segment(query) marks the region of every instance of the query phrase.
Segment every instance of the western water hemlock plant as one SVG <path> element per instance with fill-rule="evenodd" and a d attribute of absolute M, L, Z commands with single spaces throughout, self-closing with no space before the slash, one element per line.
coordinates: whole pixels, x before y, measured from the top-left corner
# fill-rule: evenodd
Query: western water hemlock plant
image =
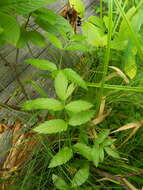
<path fill-rule="evenodd" d="M 46 92 L 40 87 L 36 81 L 30 81 L 41 97 L 34 100 L 28 100 L 23 104 L 22 109 L 28 113 L 35 114 L 38 118 L 30 130 L 35 133 L 36 138 L 40 138 L 42 146 L 38 153 L 34 155 L 30 162 L 25 167 L 26 174 L 17 186 L 19 190 L 30 189 L 57 189 L 61 190 L 76 189 L 126 189 L 136 190 L 142 187 L 143 183 L 140 175 L 142 175 L 142 151 L 143 146 L 142 139 L 142 94 L 143 90 L 142 85 L 142 24 L 143 10 L 142 8 L 143 0 L 137 1 L 100 0 L 98 8 L 100 14 L 83 19 L 82 28 L 82 34 L 75 34 L 71 26 L 68 21 L 55 12 L 43 7 L 55 1 L 53 0 L 8 0 L 4 1 L 0 0 L 0 13 L 2 20 L 0 20 L 0 41 L 1 45 L 7 42 L 15 46 L 18 50 L 27 46 L 32 54 L 29 43 L 39 47 L 46 47 L 47 41 L 60 50 L 61 54 L 60 61 L 56 64 L 49 60 L 32 58 L 24 61 L 27 63 L 41 70 L 47 71 L 52 79 L 56 97 L 50 98 Z M 82 53 L 78 64 L 70 68 L 64 68 L 62 61 L 62 53 L 68 51 L 80 51 Z M 85 10 L 82 0 L 70 0 L 69 2 L 79 13 L 82 18 Z M 17 21 L 16 17 L 25 19 L 23 23 Z M 33 25 L 38 26 L 42 34 L 37 29 L 33 29 Z M 45 113 L 44 121 L 39 117 Z M 47 138 L 51 138 L 51 142 L 47 142 Z M 34 184 L 30 183 L 34 180 Z"/>
<path fill-rule="evenodd" d="M 77 156 L 78 153 L 83 160 L 83 164 L 77 171 L 71 182 L 67 184 L 60 176 L 53 174 L 53 180 L 55 184 L 58 189 L 74 189 L 82 185 L 87 180 L 90 173 L 89 171 L 92 166 L 98 167 L 99 163 L 104 161 L 104 155 L 105 153 L 114 158 L 120 159 L 119 153 L 112 146 L 115 140 L 109 138 L 110 130 L 104 130 L 97 135 L 92 137 L 92 141 L 88 143 L 84 143 L 86 142 L 80 138 L 76 140 L 78 141 L 72 144 L 72 139 L 69 135 L 73 131 L 77 131 L 80 135 L 80 131 L 84 131 L 85 134 L 87 130 L 94 130 L 94 126 L 91 122 L 95 115 L 95 105 L 85 100 L 81 99 L 76 99 L 72 100 L 73 94 L 77 87 L 82 87 L 86 92 L 87 86 L 85 82 L 74 70 L 66 68 L 67 69 L 58 70 L 55 64 L 46 60 L 30 59 L 25 61 L 35 66 L 38 68 L 46 70 L 51 71 L 54 78 L 54 86 L 57 97 L 57 99 L 51 98 L 39 98 L 35 100 L 31 100 L 27 101 L 23 104 L 23 109 L 27 111 L 34 110 L 48 110 L 51 115 L 51 119 L 39 124 L 32 129 L 39 134 L 51 134 L 62 133 L 62 136 L 68 136 L 68 143 L 61 146 L 56 154 L 52 156 L 52 158 L 49 164 L 48 168 L 54 168 L 62 165 L 68 163 L 72 158 L 72 164 L 74 164 L 80 159 Z M 74 158 L 76 161 L 74 163 Z"/>

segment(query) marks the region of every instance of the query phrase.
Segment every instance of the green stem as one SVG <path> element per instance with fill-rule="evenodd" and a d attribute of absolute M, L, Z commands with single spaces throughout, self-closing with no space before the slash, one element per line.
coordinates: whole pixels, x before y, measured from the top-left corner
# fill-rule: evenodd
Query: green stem
<path fill-rule="evenodd" d="M 124 91 L 137 92 L 143 92 L 143 87 L 136 87 L 126 86 L 114 85 L 104 84 L 104 89 L 120 90 Z M 101 84 L 99 83 L 88 83 L 87 86 L 97 88 L 101 88 Z"/>
<path fill-rule="evenodd" d="M 106 76 L 108 71 L 108 67 L 110 59 L 110 48 L 112 32 L 112 15 L 113 1 L 111 0 L 109 2 L 109 26 L 108 25 L 109 30 L 108 33 L 107 46 L 105 54 L 105 56 L 103 68 L 103 73 L 101 82 L 100 89 L 97 101 L 96 111 L 96 115 L 98 113 L 102 99 L 104 86 L 106 80 Z"/>
<path fill-rule="evenodd" d="M 103 16 L 103 4 L 102 0 L 100 0 L 100 16 L 101 20 Z"/>

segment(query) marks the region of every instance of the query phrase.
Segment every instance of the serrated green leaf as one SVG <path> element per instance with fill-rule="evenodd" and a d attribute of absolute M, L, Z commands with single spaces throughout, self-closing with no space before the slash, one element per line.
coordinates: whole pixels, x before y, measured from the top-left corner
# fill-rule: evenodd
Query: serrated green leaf
<path fill-rule="evenodd" d="M 87 89 L 87 86 L 85 82 L 76 72 L 69 68 L 65 69 L 63 71 L 67 77 L 71 82 L 73 82 L 79 86 L 85 89 Z"/>
<path fill-rule="evenodd" d="M 78 113 L 72 116 L 69 121 L 69 125 L 74 126 L 82 125 L 83 124 L 91 120 L 92 116 L 93 117 L 95 113 L 95 111 L 91 110 L 93 111 L 87 111 Z"/>
<path fill-rule="evenodd" d="M 73 153 L 71 148 L 67 147 L 65 147 L 61 149 L 52 159 L 49 165 L 49 168 L 53 168 L 54 167 L 59 166 L 66 163 L 67 162 L 73 157 Z"/>
<path fill-rule="evenodd" d="M 69 0 L 70 6 L 73 7 L 74 7 L 74 9 L 78 12 L 80 17 L 82 18 L 84 16 L 85 8 L 84 4 L 82 0 Z"/>
<path fill-rule="evenodd" d="M 94 142 L 97 144 L 99 144 L 104 143 L 102 142 L 106 139 L 110 132 L 110 130 L 102 130 L 102 133 L 101 131 L 97 138 L 96 137 Z"/>
<path fill-rule="evenodd" d="M 99 147 L 95 147 L 97 146 L 93 147 L 91 152 L 92 158 L 92 160 L 95 166 L 98 167 L 98 166 L 100 159 L 100 151 Z"/>
<path fill-rule="evenodd" d="M 108 155 L 113 157 L 114 158 L 120 158 L 119 153 L 115 150 L 111 149 L 113 148 L 108 147 L 104 147 L 105 150 Z"/>
<path fill-rule="evenodd" d="M 84 182 L 85 183 L 88 178 L 89 174 L 89 164 L 86 164 L 83 168 L 79 169 L 75 175 L 72 180 L 72 186 L 75 187 L 81 186 Z"/>
<path fill-rule="evenodd" d="M 83 143 L 78 143 L 73 146 L 76 152 L 80 153 L 82 156 L 86 158 L 90 161 L 92 161 L 93 157 L 92 159 L 92 153 L 91 155 L 92 151 L 92 148 Z"/>
<path fill-rule="evenodd" d="M 75 100 L 77 101 L 73 101 L 66 105 L 65 108 L 67 111 L 72 111 L 70 112 L 77 113 L 83 111 L 85 111 L 93 107 L 93 104 L 90 103 L 86 101 L 82 100 Z"/>
<path fill-rule="evenodd" d="M 46 33 L 46 35 L 51 43 L 57 48 L 62 49 L 62 47 L 63 49 L 62 44 L 59 38 L 54 35 L 55 34 L 50 33 Z"/>
<path fill-rule="evenodd" d="M 42 134 L 46 134 L 59 133 L 67 130 L 68 125 L 67 124 L 64 120 L 59 119 L 55 119 L 53 120 L 45 121 L 45 122 L 39 125 L 33 129 L 34 131 Z"/>
<path fill-rule="evenodd" d="M 54 174 L 53 173 L 52 178 L 53 182 L 57 189 L 62 190 L 69 190 L 70 188 L 63 178 L 60 177 Z"/>
<path fill-rule="evenodd" d="M 23 105 L 23 109 L 26 110 L 42 110 L 44 109 L 56 111 L 62 110 L 64 108 L 60 101 L 59 101 L 55 99 L 49 98 L 37 98 L 36 100 L 32 100 L 26 101 Z"/>
<path fill-rule="evenodd" d="M 19 24 L 14 17 L 11 16 L 7 14 L 0 12 L 0 27 L 3 28 L 3 31 L 1 35 L 2 35 L 3 40 L 5 40 L 7 42 L 13 44 L 11 45 L 16 45 L 17 41 L 19 40 L 20 34 L 20 28 Z"/>
<path fill-rule="evenodd" d="M 0 9 L 3 10 L 9 10 L 11 9 L 16 11 L 17 13 L 22 14 L 28 14 L 42 7 L 51 3 L 55 2 L 57 0 L 3 0 L 5 1 L 1 0 L 0 1 Z"/>
<path fill-rule="evenodd" d="M 45 39 L 44 36 L 39 33 L 40 32 L 34 31 L 30 31 L 26 34 L 28 34 L 28 39 L 36 46 L 41 47 L 45 47 L 47 44 Z"/>
<path fill-rule="evenodd" d="M 33 66 L 34 66 L 39 69 L 43 70 L 47 70 L 52 72 L 53 71 L 57 70 L 57 68 L 55 64 L 47 60 L 39 59 L 29 59 L 25 60 L 25 62 L 32 65 Z"/>
<path fill-rule="evenodd" d="M 67 96 L 66 91 L 67 93 L 68 82 L 67 78 L 62 71 L 59 71 L 55 79 L 54 84 L 55 82 L 55 87 L 56 93 L 61 100 L 66 100 Z"/>

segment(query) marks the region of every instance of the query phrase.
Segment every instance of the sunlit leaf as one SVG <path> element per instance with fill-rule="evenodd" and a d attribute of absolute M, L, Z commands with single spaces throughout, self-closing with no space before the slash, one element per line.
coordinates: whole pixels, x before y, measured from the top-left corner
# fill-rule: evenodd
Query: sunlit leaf
<path fill-rule="evenodd" d="M 61 132 L 66 131 L 68 126 L 66 122 L 63 120 L 59 119 L 55 119 L 53 120 L 45 121 L 45 122 L 39 125 L 33 129 L 34 131 L 42 134 L 49 134 Z"/>
<path fill-rule="evenodd" d="M 74 42 L 64 48 L 64 50 L 77 51 L 89 51 L 89 46 L 88 48 L 87 44 L 79 42 Z"/>
<path fill-rule="evenodd" d="M 26 101 L 23 105 L 23 109 L 26 110 L 40 110 L 44 109 L 56 111 L 62 110 L 64 108 L 60 101 L 56 100 L 57 99 L 47 98 L 37 98 L 36 100 L 32 100 Z"/>
<path fill-rule="evenodd" d="M 87 42 L 92 45 L 98 47 L 102 47 L 107 45 L 107 35 L 104 34 L 102 30 L 91 23 L 89 22 L 84 22 L 82 28 L 83 34 L 86 38 Z"/>
<path fill-rule="evenodd" d="M 39 59 L 29 59 L 25 60 L 25 62 L 32 65 L 33 66 L 34 66 L 39 69 L 44 70 L 52 71 L 57 70 L 57 68 L 55 64 L 47 60 Z"/>
<path fill-rule="evenodd" d="M 56 93 L 61 100 L 66 100 L 67 96 L 66 91 L 67 93 L 68 81 L 66 77 L 62 71 L 61 71 L 59 72 L 58 73 L 55 79 L 55 87 Z"/>
<path fill-rule="evenodd" d="M 81 125 L 91 120 L 92 116 L 93 117 L 95 113 L 95 111 L 83 111 L 85 112 L 81 112 L 74 115 L 70 118 L 69 123 L 71 126 L 76 126 Z"/>
<path fill-rule="evenodd" d="M 77 101 L 73 101 L 66 105 L 65 108 L 66 110 L 76 113 L 87 110 L 93 107 L 93 104 L 90 103 L 86 101 L 82 100 L 75 100 Z"/>
<path fill-rule="evenodd" d="M 84 16 L 85 8 L 84 4 L 82 0 L 69 0 L 70 6 L 74 8 L 79 14 L 80 17 L 82 18 Z"/>

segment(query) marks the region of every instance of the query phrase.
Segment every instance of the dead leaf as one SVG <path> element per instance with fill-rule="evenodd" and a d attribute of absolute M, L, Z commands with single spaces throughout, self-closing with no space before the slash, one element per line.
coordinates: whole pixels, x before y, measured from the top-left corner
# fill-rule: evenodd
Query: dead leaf
<path fill-rule="evenodd" d="M 116 71 L 119 76 L 124 80 L 126 84 L 129 84 L 130 82 L 126 75 L 122 72 L 124 71 L 122 71 L 118 68 L 114 66 L 110 66 L 108 67 Z"/>
<path fill-rule="evenodd" d="M 138 128 L 142 126 L 143 125 L 142 122 L 132 122 L 130 123 L 129 123 L 121 127 L 116 130 L 115 129 L 112 133 L 111 131 L 111 134 L 117 132 L 127 130 L 133 128 Z"/>
<path fill-rule="evenodd" d="M 102 122 L 110 113 L 112 109 L 108 109 L 110 110 L 106 110 L 108 111 L 104 114 L 97 116 L 98 117 L 90 122 L 95 125 L 96 125 Z"/>

